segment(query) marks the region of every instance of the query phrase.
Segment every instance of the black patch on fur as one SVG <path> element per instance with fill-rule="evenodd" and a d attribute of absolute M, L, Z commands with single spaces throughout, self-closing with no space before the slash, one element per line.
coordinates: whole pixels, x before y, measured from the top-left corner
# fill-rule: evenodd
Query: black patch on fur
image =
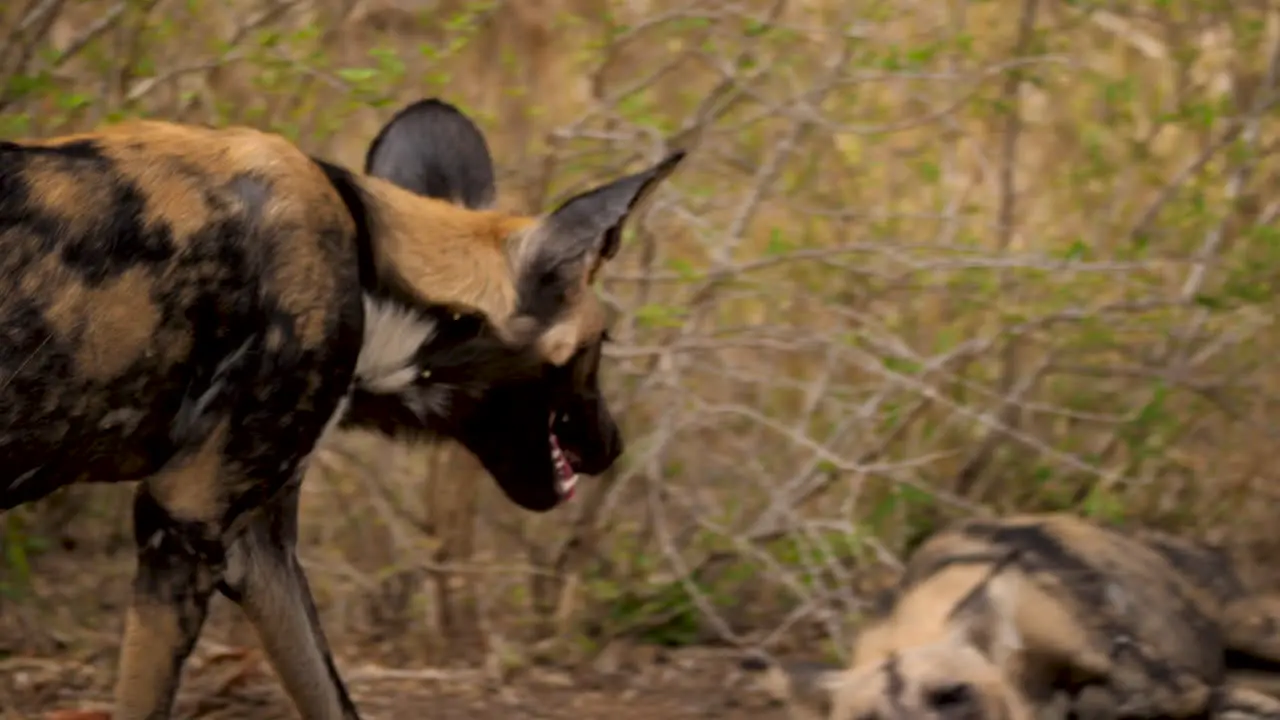
<path fill-rule="evenodd" d="M 460 204 L 471 209 L 491 207 L 497 196 L 493 161 L 483 133 L 468 117 L 450 104 L 434 97 L 412 103 L 396 113 L 374 138 L 366 155 L 364 173 L 387 180 L 414 193 Z"/>
<path fill-rule="evenodd" d="M 900 667 L 900 657 L 894 652 L 883 662 L 883 670 L 886 680 L 886 693 L 892 702 L 900 702 L 906 690 L 906 683 Z"/>
<path fill-rule="evenodd" d="M 412 362 L 419 377 L 406 393 L 425 392 L 432 386 L 449 387 L 450 401 L 446 417 L 433 414 L 425 418 L 417 416 L 410 408 L 411 403 L 397 396 L 372 393 L 357 386 L 353 390 L 350 406 L 341 425 L 371 428 L 391 436 L 456 436 L 481 405 L 483 395 L 496 385 L 540 380 L 547 368 L 532 348 L 516 348 L 503 342 L 492 325 L 483 315 L 443 305 L 428 305 L 417 310 L 423 321 L 433 325 L 434 332 L 417 351 Z"/>
<path fill-rule="evenodd" d="M 1280 660 L 1260 656 L 1235 649 L 1227 648 L 1225 658 L 1225 663 L 1228 670 L 1241 671 L 1241 670 L 1280 674 Z"/>
<path fill-rule="evenodd" d="M 1104 583 L 1099 580 L 1097 570 L 1039 525 L 1006 525 L 976 521 L 964 525 L 964 533 L 971 537 L 987 540 L 998 547 L 1019 550 L 1018 564 L 1030 571 L 1054 572 L 1064 577 L 1083 578 L 1096 578 L 1100 581 L 1074 583 L 1090 605 L 1101 607 L 1106 604 Z M 1004 561 L 1006 553 L 1002 553 L 1000 558 Z"/>
<path fill-rule="evenodd" d="M 59 256 L 65 265 L 80 272 L 86 284 L 93 287 L 137 265 L 153 266 L 168 261 L 174 254 L 173 238 L 167 227 L 145 228 L 143 222 L 146 202 L 143 190 L 120 177 L 111 161 L 94 141 L 83 140 L 31 150 L 14 145 L 8 145 L 5 161 L 0 164 L 0 191 L 15 185 L 27 185 L 23 173 L 28 167 L 28 158 L 40 158 L 42 171 L 73 174 L 85 182 L 96 183 L 108 191 L 112 212 L 101 217 L 88 236 L 68 236 L 64 227 L 52 217 L 42 215 L 31 202 L 31 192 L 40 188 L 25 188 L 25 192 L 0 202 L 7 215 L 14 220 L 24 220 L 29 231 L 42 238 L 46 249 L 58 248 Z M 9 214 L 15 209 L 20 209 L 21 215 Z"/>
<path fill-rule="evenodd" d="M 1146 532 L 1139 540 L 1159 553 L 1176 569 L 1190 578 L 1199 586 L 1210 590 L 1223 602 L 1232 600 L 1246 593 L 1247 589 L 1243 580 L 1238 574 L 1230 556 L 1224 549 L 1166 535 L 1161 532 Z"/>
<path fill-rule="evenodd" d="M 351 171 L 323 160 L 312 158 L 324 172 L 328 180 L 340 197 L 356 226 L 355 245 L 357 264 L 361 286 L 367 294 L 376 299 L 388 300 L 403 307 L 418 308 L 424 305 L 408 282 L 388 267 L 382 273 L 377 266 L 373 239 L 377 231 L 375 214 L 372 210 L 368 199 Z"/>
<path fill-rule="evenodd" d="M 114 211 L 104 217 L 105 222 L 97 227 L 92 235 L 62 244 L 61 257 L 66 266 L 80 271 L 88 285 L 95 287 L 137 265 L 157 266 L 171 259 L 176 253 L 171 232 L 167 226 L 148 229 L 143 226 L 142 219 L 146 204 L 145 196 L 135 187 L 116 178 L 114 196 L 111 201 Z"/>
<path fill-rule="evenodd" d="M 999 547 L 1018 550 L 1017 564 L 1029 573 L 1042 572 L 1066 579 L 1064 588 L 1073 594 L 1081 607 L 1105 608 L 1109 605 L 1106 590 L 1108 583 L 1097 568 L 1064 544 L 1042 526 L 1035 524 L 1006 525 L 982 521 L 973 521 L 963 524 L 963 532 L 970 537 L 985 539 Z M 1114 626 L 1103 613 L 1098 616 L 1103 625 L 1098 629 L 1112 640 L 1111 655 L 1117 659 L 1124 658 L 1141 667 L 1145 675 L 1164 687 L 1181 687 L 1190 676 L 1189 672 L 1176 664 L 1177 660 L 1150 656 L 1146 648 L 1136 647 L 1130 642 L 1125 628 Z M 1197 647 L 1221 646 L 1223 642 L 1221 630 L 1211 618 L 1206 617 L 1191 599 L 1184 596 L 1179 587 L 1172 583 L 1163 588 L 1176 621 L 1186 624 L 1188 630 L 1198 638 Z"/>
<path fill-rule="evenodd" d="M 211 377 L 200 385 L 191 387 L 178 410 L 171 431 L 171 439 L 175 447 L 181 449 L 196 449 L 205 442 L 218 423 L 226 418 L 233 404 L 239 397 L 239 391 L 249 379 L 245 376 L 251 339 L 235 350 L 216 367 Z"/>
<path fill-rule="evenodd" d="M 195 181 L 191 201 L 205 203 L 209 224 L 185 238 L 182 255 L 175 254 L 170 229 L 162 220 L 144 228 L 142 192 L 124 180 L 92 140 L 49 146 L 0 145 L 0 233 L 7 250 L 0 258 L 0 271 L 14 282 L 52 254 L 90 286 L 137 265 L 155 269 L 150 298 L 162 317 L 157 331 L 191 344 L 188 354 L 165 365 L 148 352 L 107 383 L 78 375 L 74 367 L 79 334 L 57 335 L 44 319 L 44 306 L 59 288 L 28 298 L 11 295 L 0 303 L 0 390 L 0 461 L 5 463 L 5 482 L 0 484 L 0 506 L 12 507 L 48 494 L 61 485 L 87 480 L 107 482 L 139 479 L 160 470 L 183 446 L 197 442 L 219 415 L 240 423 L 229 436 L 227 452 L 236 456 L 242 471 L 270 485 L 270 478 L 290 475 L 282 468 L 304 457 L 348 385 L 362 339 L 362 304 L 356 275 L 357 249 L 340 225 L 321 232 L 319 257 L 334 273 L 337 294 L 329 300 L 330 324 L 321 347 L 304 348 L 295 333 L 297 319 L 281 309 L 273 296 L 278 244 L 300 229 L 266 224 L 260 212 L 270 201 L 271 185 L 250 173 L 220 185 L 181 156 L 156 154 L 150 161 L 165 172 L 189 175 Z M 38 187 L 29 187 L 24 172 L 37 161 L 41 172 L 65 172 L 79 182 L 99 184 L 108 203 L 82 219 L 83 229 L 74 232 L 41 208 Z M 241 366 L 239 397 L 200 396 L 214 387 L 219 364 L 248 342 L 252 345 Z M 284 341 L 268 350 L 261 341 L 272 327 Z"/>
<path fill-rule="evenodd" d="M 376 293 L 381 284 L 378 278 L 373 242 L 372 217 L 367 202 L 352 173 L 346 169 L 326 161 L 313 157 L 313 161 L 320 167 L 344 204 L 355 225 L 354 241 L 360 285 L 368 292 Z"/>
<path fill-rule="evenodd" d="M 134 583 L 135 593 L 172 608 L 176 614 L 181 632 L 193 643 L 204 620 L 206 603 L 225 560 L 223 545 L 216 532 L 211 532 L 209 526 L 175 519 L 156 502 L 143 484 L 136 493 L 133 511 L 134 536 L 138 549 L 138 571 Z"/>

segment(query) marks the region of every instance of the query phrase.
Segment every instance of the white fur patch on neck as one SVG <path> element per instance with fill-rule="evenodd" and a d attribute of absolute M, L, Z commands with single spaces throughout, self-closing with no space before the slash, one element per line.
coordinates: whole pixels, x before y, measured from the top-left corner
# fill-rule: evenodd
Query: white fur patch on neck
<path fill-rule="evenodd" d="M 423 318 L 410 309 L 389 301 L 375 299 L 365 294 L 363 298 L 365 312 L 364 337 L 356 368 L 356 383 L 370 392 L 392 394 L 402 391 L 415 381 L 419 373 L 412 361 L 418 350 L 435 332 L 434 322 Z"/>

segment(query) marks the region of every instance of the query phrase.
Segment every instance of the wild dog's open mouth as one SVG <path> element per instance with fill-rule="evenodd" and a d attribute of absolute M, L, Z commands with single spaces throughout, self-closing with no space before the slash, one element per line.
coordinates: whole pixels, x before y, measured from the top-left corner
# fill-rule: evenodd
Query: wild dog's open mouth
<path fill-rule="evenodd" d="M 571 498 L 579 478 L 570 461 L 562 449 L 558 438 L 552 428 L 555 422 L 556 415 L 553 411 L 549 418 L 549 428 L 548 433 L 552 460 L 557 476 L 557 489 L 563 499 Z"/>

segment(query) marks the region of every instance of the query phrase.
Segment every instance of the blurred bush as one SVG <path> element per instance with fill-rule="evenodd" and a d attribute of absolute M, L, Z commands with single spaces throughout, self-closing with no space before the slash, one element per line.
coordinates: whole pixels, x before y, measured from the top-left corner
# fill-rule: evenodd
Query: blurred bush
<path fill-rule="evenodd" d="M 372 437 L 343 437 L 318 458 L 306 491 L 304 557 L 333 634 L 439 659 L 470 643 L 506 663 L 532 651 L 590 654 L 617 637 L 665 643 L 829 641 L 837 655 L 873 587 L 924 532 L 956 514 L 1061 509 L 1218 537 L 1259 558 L 1272 554 L 1276 425 L 1274 287 L 1280 268 L 1277 180 L 1280 12 L 1271 2 L 1047 0 L 918 2 L 797 0 L 13 0 L 0 10 L 0 138 L 68 132 L 131 115 L 269 128 L 355 168 L 378 126 L 401 103 L 436 94 L 460 105 L 485 128 L 499 163 L 502 205 L 538 211 L 586 183 L 658 158 L 669 146 L 693 147 L 693 158 L 630 231 L 601 291 L 619 313 L 604 377 L 629 439 L 626 459 L 560 511 L 534 518 L 508 506 L 462 449 L 446 446 L 399 451 Z M 12 593 L 45 553 L 128 553 L 125 488 L 81 488 L 4 516 L 2 590 Z"/>

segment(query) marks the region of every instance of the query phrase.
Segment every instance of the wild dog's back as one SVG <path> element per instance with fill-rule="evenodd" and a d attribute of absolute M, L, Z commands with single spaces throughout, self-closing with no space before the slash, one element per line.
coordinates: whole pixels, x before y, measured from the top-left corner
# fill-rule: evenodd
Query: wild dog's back
<path fill-rule="evenodd" d="M 0 303 L 0 510 L 13 507 L 74 481 L 136 479 L 155 471 L 200 428 L 181 426 L 182 409 L 224 384 L 256 332 L 270 328 L 261 342 L 289 355 L 334 352 L 335 333 L 352 333 L 350 352 L 358 352 L 360 309 L 352 223 L 320 169 L 284 139 L 249 129 L 216 130 L 142 121 L 113 126 L 96 133 L 20 143 L 0 143 L 0 275 L 6 287 Z"/>
<path fill-rule="evenodd" d="M 1222 636 L 1216 620 L 1221 611 L 1219 595 L 1206 587 L 1203 578 L 1182 572 L 1165 552 L 1140 539 L 1067 513 L 1005 517 L 996 521 L 975 519 L 957 523 L 926 541 L 910 561 L 903 592 L 917 583 L 926 583 L 946 565 L 989 562 L 1013 554 L 1012 566 L 1055 605 L 1054 611 L 1071 620 L 1071 628 L 1055 628 L 1038 620 L 1046 607 L 1023 603 L 1019 623 L 1027 645 L 1045 652 L 1064 639 L 1074 637 L 1079 648 L 1060 648 L 1071 653 L 1085 653 L 1085 645 L 1094 645 L 1090 654 L 1111 654 L 1114 642 L 1129 643 L 1153 662 L 1166 662 L 1170 673 L 1190 672 L 1211 681 L 1222 673 Z"/>

